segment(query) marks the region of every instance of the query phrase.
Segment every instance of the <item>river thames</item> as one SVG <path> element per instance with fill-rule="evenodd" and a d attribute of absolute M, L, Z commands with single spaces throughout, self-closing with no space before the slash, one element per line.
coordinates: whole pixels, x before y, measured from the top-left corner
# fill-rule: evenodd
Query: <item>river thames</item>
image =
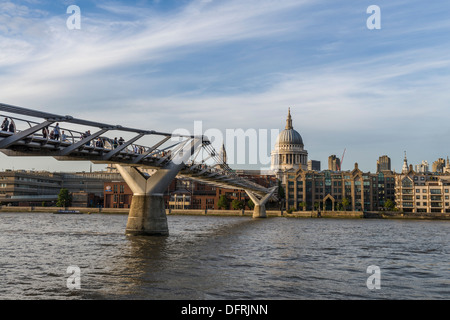
<path fill-rule="evenodd" d="M 41 213 L 0 213 L 0 299 L 7 300 L 69 299 L 84 300 L 110 299 L 181 300 L 262 300 L 420 299 L 450 299 L 450 241 L 448 221 L 422 221 L 355 219 L 313 219 L 273 218 L 258 220 L 242 217 L 168 216 L 170 237 L 125 237 L 127 215 L 60 215 Z M 368 278 L 375 274 L 368 272 L 369 265 L 379 267 L 378 287 L 369 289 Z M 71 273 L 78 268 L 79 273 Z"/>

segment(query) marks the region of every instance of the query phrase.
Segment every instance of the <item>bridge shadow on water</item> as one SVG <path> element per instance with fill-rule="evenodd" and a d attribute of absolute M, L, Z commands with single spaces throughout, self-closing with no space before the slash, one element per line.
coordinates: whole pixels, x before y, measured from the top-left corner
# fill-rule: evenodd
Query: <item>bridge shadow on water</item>
<path fill-rule="evenodd" d="M 169 236 L 125 236 L 126 238 L 116 250 L 114 260 L 104 263 L 114 270 L 114 276 L 104 279 L 109 284 L 102 288 L 111 287 L 106 291 L 102 289 L 93 291 L 88 295 L 89 299 L 202 299 L 217 298 L 205 292 L 214 291 L 226 286 L 229 280 L 229 271 L 222 268 L 242 254 L 239 249 L 242 244 L 249 242 L 250 235 L 261 226 L 270 222 L 271 218 L 267 219 L 254 219 L 246 217 L 223 217 L 169 216 Z"/>

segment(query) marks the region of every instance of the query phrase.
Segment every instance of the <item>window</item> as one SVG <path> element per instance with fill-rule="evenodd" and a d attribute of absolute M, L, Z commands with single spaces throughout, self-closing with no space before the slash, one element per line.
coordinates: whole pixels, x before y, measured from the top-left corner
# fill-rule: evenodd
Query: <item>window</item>
<path fill-rule="evenodd" d="M 407 188 L 411 188 L 413 187 L 413 183 L 412 182 L 409 178 L 404 178 L 406 179 L 403 179 L 402 183 L 402 187 Z"/>

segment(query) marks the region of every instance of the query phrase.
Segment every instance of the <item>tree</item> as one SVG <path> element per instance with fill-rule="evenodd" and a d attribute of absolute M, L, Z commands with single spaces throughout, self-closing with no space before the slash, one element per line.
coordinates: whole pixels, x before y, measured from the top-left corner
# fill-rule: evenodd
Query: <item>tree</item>
<path fill-rule="evenodd" d="M 348 206 L 350 205 L 350 201 L 348 200 L 349 199 L 344 197 L 342 200 L 342 204 L 344 211 L 347 211 Z"/>
<path fill-rule="evenodd" d="M 320 207 L 320 203 L 319 202 L 315 202 L 314 205 L 314 207 L 317 211 Z"/>
<path fill-rule="evenodd" d="M 278 180 L 278 190 L 277 190 L 279 201 L 280 206 L 280 210 L 283 210 L 285 199 L 285 193 L 284 189 L 280 180 Z"/>
<path fill-rule="evenodd" d="M 251 199 L 250 198 L 247 202 L 248 209 L 249 207 L 252 211 L 254 209 L 255 205 Z"/>
<path fill-rule="evenodd" d="M 299 208 L 300 209 L 304 210 L 305 209 L 307 204 L 305 203 L 307 202 L 303 201 L 298 204 Z"/>
<path fill-rule="evenodd" d="M 278 180 L 278 196 L 280 199 L 284 199 L 285 197 L 285 193 L 284 189 L 280 180 Z"/>
<path fill-rule="evenodd" d="M 243 209 L 244 205 L 243 202 L 240 201 L 236 199 L 231 202 L 231 205 L 234 210 L 239 210 Z"/>
<path fill-rule="evenodd" d="M 390 211 L 394 210 L 395 206 L 395 204 L 391 199 L 387 199 L 384 204 L 384 206 L 386 209 L 386 210 Z"/>
<path fill-rule="evenodd" d="M 229 207 L 229 202 L 225 195 L 221 195 L 218 202 L 218 208 L 221 209 L 228 209 Z"/>
<path fill-rule="evenodd" d="M 71 206 L 72 202 L 72 197 L 67 189 L 63 188 L 59 191 L 58 198 L 56 205 L 58 207 L 67 207 Z"/>

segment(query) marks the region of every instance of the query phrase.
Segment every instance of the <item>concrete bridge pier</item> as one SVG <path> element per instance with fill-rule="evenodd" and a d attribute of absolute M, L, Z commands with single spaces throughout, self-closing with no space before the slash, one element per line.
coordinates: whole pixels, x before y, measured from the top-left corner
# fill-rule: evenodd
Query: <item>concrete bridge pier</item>
<path fill-rule="evenodd" d="M 189 149 L 188 152 L 181 152 L 178 157 L 164 167 L 158 170 L 150 176 L 144 175 L 137 167 L 131 166 L 116 165 L 118 170 L 132 191 L 133 195 L 126 228 L 126 234 L 132 236 L 169 236 L 169 231 L 163 195 L 165 191 L 181 169 L 185 166 L 184 161 L 187 160 L 191 154 Z M 199 143 L 197 139 L 192 143 L 197 147 Z"/>
<path fill-rule="evenodd" d="M 254 204 L 255 205 L 253 213 L 253 218 L 257 219 L 258 218 L 267 218 L 266 209 L 265 205 L 273 194 L 277 188 L 278 187 L 275 187 L 270 190 L 270 193 L 269 193 L 264 196 L 260 198 L 254 193 L 248 190 L 245 190 L 248 195 Z"/>

